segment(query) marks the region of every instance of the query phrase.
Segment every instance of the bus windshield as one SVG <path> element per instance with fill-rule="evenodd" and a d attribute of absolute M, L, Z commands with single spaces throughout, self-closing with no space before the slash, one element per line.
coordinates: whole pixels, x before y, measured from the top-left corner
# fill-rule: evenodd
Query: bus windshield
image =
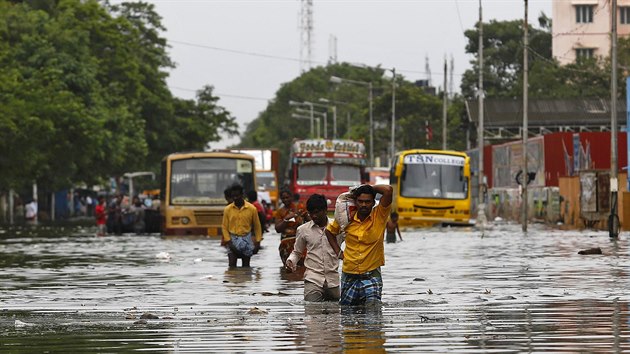
<path fill-rule="evenodd" d="M 330 184 L 334 186 L 353 186 L 361 184 L 361 174 L 359 166 L 343 165 L 331 165 L 331 180 Z"/>
<path fill-rule="evenodd" d="M 259 187 L 264 188 L 275 188 L 276 186 L 276 180 L 275 176 L 273 172 L 257 172 L 256 175 L 257 183 Z"/>
<path fill-rule="evenodd" d="M 405 164 L 401 180 L 401 195 L 405 197 L 430 198 L 443 199 L 465 199 L 467 196 L 467 188 L 468 184 L 467 180 L 464 176 L 463 166 L 432 164 Z"/>
<path fill-rule="evenodd" d="M 326 184 L 326 180 L 327 166 L 324 164 L 310 164 L 306 165 L 300 165 L 298 170 L 297 185 L 321 185 Z"/>
<path fill-rule="evenodd" d="M 252 162 L 248 160 L 224 158 L 197 158 L 193 159 L 172 160 L 171 171 L 171 180 L 170 199 L 172 205 L 213 205 L 226 203 L 223 193 L 225 189 L 234 183 L 240 183 L 246 190 L 254 190 L 253 183 L 254 179 Z"/>

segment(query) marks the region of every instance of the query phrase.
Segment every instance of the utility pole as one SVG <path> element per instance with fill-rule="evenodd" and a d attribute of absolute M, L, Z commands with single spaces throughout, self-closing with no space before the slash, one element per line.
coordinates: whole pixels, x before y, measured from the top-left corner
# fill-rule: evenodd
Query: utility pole
<path fill-rule="evenodd" d="M 478 178 L 478 209 L 477 222 L 483 230 L 486 222 L 484 195 L 484 116 L 484 112 L 483 69 L 483 31 L 482 8 L 482 1 L 479 0 L 479 31 L 478 68 L 479 72 L 478 95 L 478 160 L 479 164 L 478 169 L 479 173 Z"/>
<path fill-rule="evenodd" d="M 611 30 L 612 34 L 611 39 L 611 59 L 612 63 L 611 84 L 611 163 L 610 182 L 611 200 L 610 215 L 608 220 L 609 238 L 617 238 L 619 233 L 619 221 L 617 213 L 618 194 L 618 177 L 617 172 L 618 164 L 617 149 L 618 151 L 617 140 L 617 64 L 617 0 L 612 0 L 611 19 L 612 25 Z"/>
<path fill-rule="evenodd" d="M 523 151 L 522 174 L 523 178 L 521 183 L 522 189 L 522 203 L 521 207 L 522 217 L 522 231 L 527 233 L 528 213 L 528 191 L 527 187 L 529 178 L 527 161 L 528 157 L 528 0 L 524 0 L 524 20 L 523 24 L 524 30 L 524 36 L 523 41 L 524 45 L 523 56 L 523 126 L 522 147 Z"/>
<path fill-rule="evenodd" d="M 373 134 L 374 134 L 373 129 L 374 129 L 373 124 L 373 88 L 371 80 L 368 84 L 369 94 L 369 125 L 370 154 L 370 167 L 375 167 L 374 164 L 374 155 Z"/>
<path fill-rule="evenodd" d="M 336 106 L 332 106 L 333 116 L 333 139 L 336 139 L 337 137 L 337 113 Z"/>
<path fill-rule="evenodd" d="M 390 159 L 390 165 L 394 158 L 395 152 L 395 128 L 396 122 L 395 109 L 396 77 L 396 73 L 394 67 L 392 70 L 393 77 L 392 78 L 392 105 L 391 128 L 391 137 L 390 148 L 391 152 Z"/>
<path fill-rule="evenodd" d="M 447 106 L 448 102 L 447 81 L 447 73 L 448 69 L 446 55 L 444 61 L 444 77 L 443 84 L 444 82 L 443 89 L 443 103 L 442 126 L 442 150 L 447 150 Z"/>

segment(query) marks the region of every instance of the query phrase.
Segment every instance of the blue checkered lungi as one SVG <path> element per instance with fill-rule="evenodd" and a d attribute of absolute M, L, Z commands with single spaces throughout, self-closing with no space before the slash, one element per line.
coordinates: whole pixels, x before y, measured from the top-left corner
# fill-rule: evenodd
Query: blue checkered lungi
<path fill-rule="evenodd" d="M 372 271 L 361 274 L 354 274 L 342 272 L 341 281 L 341 296 L 339 302 L 342 305 L 357 305 L 381 301 L 383 283 L 379 267 Z"/>
<path fill-rule="evenodd" d="M 234 248 L 241 254 L 236 254 L 237 257 L 251 257 L 255 248 L 251 233 L 242 236 L 238 236 L 231 233 L 231 241 Z M 228 247 L 228 254 L 234 254 L 234 252 Z"/>

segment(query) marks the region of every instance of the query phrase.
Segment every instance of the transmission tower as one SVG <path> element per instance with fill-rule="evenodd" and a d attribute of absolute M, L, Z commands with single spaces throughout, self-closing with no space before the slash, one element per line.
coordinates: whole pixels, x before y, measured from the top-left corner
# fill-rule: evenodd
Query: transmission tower
<path fill-rule="evenodd" d="M 329 55 L 328 62 L 329 64 L 333 64 L 337 63 L 337 37 L 331 34 L 329 37 Z"/>
<path fill-rule="evenodd" d="M 300 31 L 301 35 L 300 50 L 300 63 L 301 71 L 304 72 L 311 68 L 312 56 L 313 26 L 313 0 L 301 0 L 300 23 Z"/>

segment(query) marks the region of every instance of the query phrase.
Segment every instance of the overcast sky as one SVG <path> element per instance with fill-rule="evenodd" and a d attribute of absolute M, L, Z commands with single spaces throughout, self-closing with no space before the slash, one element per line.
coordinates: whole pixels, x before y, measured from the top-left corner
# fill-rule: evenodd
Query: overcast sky
<path fill-rule="evenodd" d="M 195 91 L 206 85 L 214 85 L 216 95 L 220 97 L 219 103 L 235 116 L 241 131 L 266 108 L 268 100 L 273 98 L 282 83 L 289 82 L 300 75 L 300 14 L 301 0 L 152 0 L 167 30 L 163 33 L 171 47 L 169 54 L 178 66 L 170 73 L 168 84 L 175 97 L 194 98 Z M 458 92 L 461 75 L 469 66 L 472 56 L 465 54 L 466 41 L 463 32 L 474 27 L 479 15 L 479 0 L 313 0 L 312 60 L 316 66 L 326 63 L 331 54 L 328 41 L 332 35 L 337 39 L 337 61 L 394 68 L 408 80 L 429 79 L 426 69 L 427 57 L 431 73 L 430 78 L 434 86 L 443 86 L 443 65 L 445 56 L 454 59 L 454 89 Z M 523 18 L 524 0 L 483 0 L 483 22 L 493 19 L 508 20 Z M 537 18 L 542 11 L 551 18 L 552 0 L 529 0 L 529 22 L 537 27 Z M 214 149 L 239 142 L 238 138 L 211 144 Z"/>

